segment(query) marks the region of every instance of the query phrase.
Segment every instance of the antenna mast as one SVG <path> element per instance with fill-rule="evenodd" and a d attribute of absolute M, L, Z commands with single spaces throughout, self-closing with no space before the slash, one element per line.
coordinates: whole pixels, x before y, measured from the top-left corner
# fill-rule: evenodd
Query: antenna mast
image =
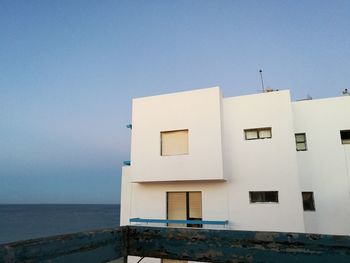
<path fill-rule="evenodd" d="M 264 83 L 263 79 L 262 70 L 260 69 L 259 71 L 260 75 L 262 88 L 262 92 L 265 92 Z"/>

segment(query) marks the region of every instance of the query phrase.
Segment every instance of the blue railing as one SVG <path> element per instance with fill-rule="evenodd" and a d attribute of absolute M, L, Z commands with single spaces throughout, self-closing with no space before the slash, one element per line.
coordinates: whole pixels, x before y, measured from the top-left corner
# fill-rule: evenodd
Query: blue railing
<path fill-rule="evenodd" d="M 135 218 L 131 218 L 129 221 L 132 223 L 151 223 L 170 224 L 182 224 L 209 225 L 226 225 L 228 224 L 228 220 L 223 221 L 201 220 L 176 220 L 156 219 L 151 219 Z"/>

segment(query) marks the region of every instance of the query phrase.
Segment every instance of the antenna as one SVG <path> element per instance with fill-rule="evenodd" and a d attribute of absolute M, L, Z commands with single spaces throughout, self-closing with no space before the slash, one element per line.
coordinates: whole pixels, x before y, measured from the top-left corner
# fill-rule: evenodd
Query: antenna
<path fill-rule="evenodd" d="M 262 88 L 262 92 L 265 92 L 264 83 L 263 79 L 262 70 L 260 69 L 259 71 L 260 75 Z"/>

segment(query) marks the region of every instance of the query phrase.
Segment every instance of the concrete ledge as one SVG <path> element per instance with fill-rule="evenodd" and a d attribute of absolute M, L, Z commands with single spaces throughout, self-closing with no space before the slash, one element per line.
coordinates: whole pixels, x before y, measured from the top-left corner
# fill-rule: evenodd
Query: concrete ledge
<path fill-rule="evenodd" d="M 333 262 L 350 262 L 350 236 L 339 236 L 293 233 L 220 230 L 212 230 L 206 229 L 128 226 L 118 228 L 98 230 L 16 242 L 0 245 L 0 262 L 106 262 L 131 255 L 133 256 L 163 258 L 208 262 Z"/>

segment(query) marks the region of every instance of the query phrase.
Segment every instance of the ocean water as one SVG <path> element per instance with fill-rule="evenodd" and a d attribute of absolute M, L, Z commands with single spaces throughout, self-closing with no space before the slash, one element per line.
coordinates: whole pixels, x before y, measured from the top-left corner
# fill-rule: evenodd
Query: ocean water
<path fill-rule="evenodd" d="M 120 205 L 61 205 L 0 205 L 0 244 L 16 241 L 49 236 L 97 229 L 117 227 L 119 226 Z"/>

